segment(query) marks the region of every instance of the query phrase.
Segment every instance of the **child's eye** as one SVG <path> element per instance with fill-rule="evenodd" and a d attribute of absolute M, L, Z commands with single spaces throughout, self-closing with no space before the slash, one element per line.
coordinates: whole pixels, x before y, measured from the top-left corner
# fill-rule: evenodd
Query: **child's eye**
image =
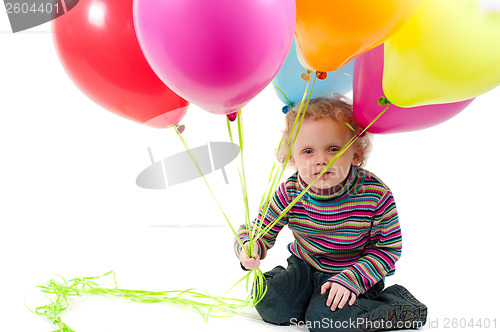
<path fill-rule="evenodd" d="M 303 151 L 303 154 L 309 154 L 313 153 L 313 150 L 311 149 L 307 149 Z"/>
<path fill-rule="evenodd" d="M 331 152 L 337 152 L 340 150 L 336 147 L 332 147 L 328 150 Z"/>

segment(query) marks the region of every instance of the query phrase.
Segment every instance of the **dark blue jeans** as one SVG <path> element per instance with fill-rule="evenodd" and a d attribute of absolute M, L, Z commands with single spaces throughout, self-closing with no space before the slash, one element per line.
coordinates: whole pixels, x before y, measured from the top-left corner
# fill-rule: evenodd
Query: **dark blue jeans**
<path fill-rule="evenodd" d="M 263 299 L 256 306 L 257 311 L 265 322 L 280 325 L 288 325 L 305 326 L 311 331 L 369 331 L 419 328 L 425 324 L 427 315 L 427 308 L 410 294 L 408 290 L 399 285 L 394 285 L 384 289 L 384 283 L 381 281 L 359 296 L 351 307 L 347 303 L 343 308 L 332 311 L 326 304 L 328 293 L 321 295 L 321 286 L 334 274 L 318 271 L 303 260 L 292 255 L 288 259 L 288 269 L 278 266 L 265 274 L 267 291 Z"/>

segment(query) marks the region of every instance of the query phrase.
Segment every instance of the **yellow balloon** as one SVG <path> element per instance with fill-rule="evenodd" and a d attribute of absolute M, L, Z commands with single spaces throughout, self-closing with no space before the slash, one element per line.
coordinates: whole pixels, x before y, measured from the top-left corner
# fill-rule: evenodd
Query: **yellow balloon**
<path fill-rule="evenodd" d="M 384 93 L 391 103 L 401 107 L 411 107 L 460 101 L 475 97 L 499 85 L 500 81 L 500 10 L 493 10 L 489 7 L 481 6 L 482 0 L 424 0 L 417 12 L 407 24 L 390 38 L 384 45 L 385 52 L 383 82 Z"/>

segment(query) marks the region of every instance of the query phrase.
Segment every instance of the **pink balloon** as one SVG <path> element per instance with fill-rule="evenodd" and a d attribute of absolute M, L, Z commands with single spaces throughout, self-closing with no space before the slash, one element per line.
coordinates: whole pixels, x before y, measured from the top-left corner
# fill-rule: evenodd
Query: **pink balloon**
<path fill-rule="evenodd" d="M 382 88 L 382 80 L 384 60 L 384 53 L 383 44 L 359 56 L 355 60 L 353 77 L 353 93 L 354 99 L 353 104 L 355 120 L 363 127 L 366 127 L 386 106 L 379 106 L 378 101 L 380 97 L 385 97 Z M 394 133 L 412 131 L 427 128 L 439 124 L 453 117 L 469 105 L 473 99 L 463 101 L 444 104 L 438 104 L 406 108 L 402 108 L 394 105 L 390 105 L 389 109 L 367 130 L 372 133 Z"/>
<path fill-rule="evenodd" d="M 134 0 L 134 23 L 141 48 L 148 62 L 155 72 L 166 85 L 182 97 L 212 113 L 223 114 L 232 113 L 240 109 L 270 83 L 278 71 L 285 59 L 292 43 L 295 25 L 295 1 L 290 0 Z"/>

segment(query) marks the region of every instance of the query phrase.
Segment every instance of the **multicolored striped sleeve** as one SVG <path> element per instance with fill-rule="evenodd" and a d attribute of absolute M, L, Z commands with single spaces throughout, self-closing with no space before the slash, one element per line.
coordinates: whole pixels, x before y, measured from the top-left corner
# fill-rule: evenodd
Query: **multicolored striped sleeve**
<path fill-rule="evenodd" d="M 329 280 L 340 284 L 349 289 L 358 296 L 366 291 L 383 278 L 393 269 L 396 262 L 400 258 L 402 247 L 402 240 L 396 205 L 391 191 L 387 190 L 381 198 L 376 207 L 372 221 L 372 225 L 370 233 L 370 244 L 365 247 L 357 263 L 331 278 Z"/>
<path fill-rule="evenodd" d="M 286 186 L 286 182 L 282 182 L 271 199 L 267 212 L 263 221 L 261 223 L 263 208 L 260 209 L 258 217 L 253 221 L 252 225 L 258 230 L 269 229 L 264 236 L 260 237 L 257 242 L 258 244 L 258 252 L 261 259 L 266 258 L 267 250 L 274 246 L 278 234 L 281 230 L 288 222 L 288 215 L 284 214 L 277 222 L 276 221 L 291 201 L 287 195 Z M 244 224 L 239 227 L 237 234 L 243 243 L 248 242 L 250 239 L 249 231 L 247 225 Z M 242 249 L 238 242 L 235 241 L 235 252 L 238 257 Z"/>

